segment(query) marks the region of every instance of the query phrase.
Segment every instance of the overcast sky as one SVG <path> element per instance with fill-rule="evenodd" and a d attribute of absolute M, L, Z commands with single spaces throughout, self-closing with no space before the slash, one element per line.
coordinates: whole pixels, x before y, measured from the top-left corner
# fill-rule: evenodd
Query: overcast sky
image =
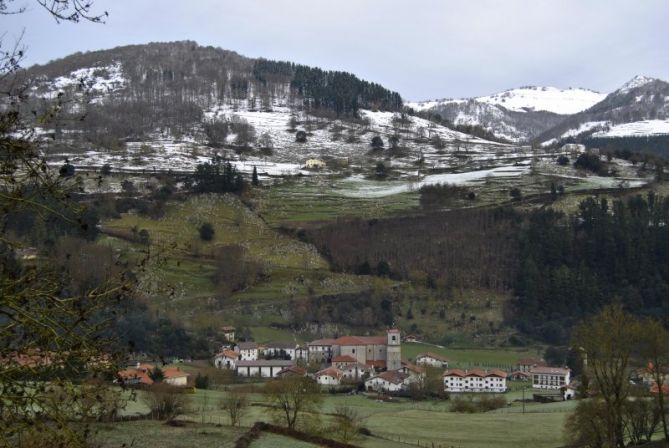
<path fill-rule="evenodd" d="M 25 29 L 24 42 L 28 48 L 26 64 L 43 63 L 75 52 L 155 41 L 191 40 L 236 51 L 246 56 L 288 60 L 329 69 L 345 70 L 400 92 L 405 99 L 415 100 L 448 97 L 478 96 L 525 85 L 544 85 L 560 87 L 586 87 L 608 93 L 638 73 L 669 80 L 669 0 L 659 0 L 291 0 L 95 0 L 95 10 L 110 12 L 106 24 L 58 24 L 36 5 L 35 0 L 14 0 L 14 4 L 29 7 L 25 14 L 0 17 L 0 29 L 5 31 L 5 45 Z"/>

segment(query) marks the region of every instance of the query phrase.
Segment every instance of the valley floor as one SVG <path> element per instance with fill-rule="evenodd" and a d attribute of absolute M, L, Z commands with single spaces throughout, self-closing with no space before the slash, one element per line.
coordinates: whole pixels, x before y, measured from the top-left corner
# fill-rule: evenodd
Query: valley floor
<path fill-rule="evenodd" d="M 373 436 L 361 436 L 350 443 L 367 448 L 421 446 L 474 448 L 531 446 L 541 448 L 554 448 L 562 446 L 564 420 L 576 403 L 570 402 L 547 404 L 527 404 L 524 414 L 520 403 L 514 402 L 507 408 L 487 413 L 469 414 L 450 412 L 450 401 L 413 402 L 405 399 L 396 399 L 390 402 L 382 402 L 359 395 L 326 395 L 320 413 L 310 416 L 310 422 L 325 429 L 324 437 L 329 437 L 327 430 L 332 418 L 328 414 L 343 405 L 356 409 L 363 417 L 362 426 L 370 430 Z M 217 405 L 226 392 L 198 390 L 192 397 L 192 411 L 178 419 L 185 425 L 176 427 L 149 420 L 97 425 L 97 440 L 106 448 L 122 446 L 140 446 L 149 443 L 165 448 L 216 447 L 232 447 L 236 439 L 256 421 L 271 421 L 272 417 L 263 403 L 264 397 L 259 394 L 251 395 L 252 405 L 240 428 L 231 428 L 226 415 Z M 267 447 L 310 446 L 308 444 L 273 434 L 264 434 L 251 447 Z M 131 403 L 126 412 L 146 412 L 144 405 L 139 401 Z M 521 391 L 504 394 L 508 401 L 520 399 Z"/>

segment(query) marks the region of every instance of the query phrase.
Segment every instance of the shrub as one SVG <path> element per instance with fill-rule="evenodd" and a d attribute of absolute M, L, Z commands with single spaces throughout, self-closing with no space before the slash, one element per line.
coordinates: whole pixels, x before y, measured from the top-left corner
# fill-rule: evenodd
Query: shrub
<path fill-rule="evenodd" d="M 565 166 L 569 164 L 570 158 L 565 155 L 559 155 L 557 159 L 557 163 L 561 166 Z"/>
<path fill-rule="evenodd" d="M 111 173 L 111 165 L 107 163 L 103 164 L 100 171 L 102 175 L 110 175 Z"/>
<path fill-rule="evenodd" d="M 206 222 L 199 227 L 199 231 L 200 239 L 204 241 L 211 241 L 215 235 L 215 231 L 213 227 L 210 223 Z"/>
<path fill-rule="evenodd" d="M 198 371 L 198 373 L 195 379 L 195 388 L 198 389 L 208 389 L 209 387 L 209 377 L 206 375 L 201 375 Z"/>
<path fill-rule="evenodd" d="M 75 173 L 75 167 L 66 159 L 65 163 L 60 167 L 59 172 L 60 176 L 63 177 L 70 177 L 74 175 Z"/>
<path fill-rule="evenodd" d="M 521 190 L 517 187 L 514 187 L 510 189 L 509 193 L 511 197 L 515 200 L 519 200 L 522 198 L 522 194 Z"/>
<path fill-rule="evenodd" d="M 184 414 L 187 410 L 190 402 L 190 398 L 181 388 L 161 383 L 153 385 L 147 389 L 146 393 L 143 397 L 144 402 L 149 408 L 154 416 L 160 419 L 164 419 L 169 421 L 173 420 L 178 416 Z"/>
<path fill-rule="evenodd" d="M 371 147 L 375 150 L 379 150 L 384 148 L 384 144 L 383 139 L 379 136 L 377 135 L 372 138 L 371 143 Z"/>
<path fill-rule="evenodd" d="M 579 155 L 579 156 L 574 164 L 574 168 L 579 168 L 591 171 L 597 174 L 602 174 L 604 171 L 604 165 L 601 161 L 598 155 L 591 154 L 587 153 L 584 153 Z"/>
<path fill-rule="evenodd" d="M 296 142 L 303 143 L 305 143 L 307 140 L 307 135 L 305 131 L 304 131 L 301 130 L 296 133 Z"/>

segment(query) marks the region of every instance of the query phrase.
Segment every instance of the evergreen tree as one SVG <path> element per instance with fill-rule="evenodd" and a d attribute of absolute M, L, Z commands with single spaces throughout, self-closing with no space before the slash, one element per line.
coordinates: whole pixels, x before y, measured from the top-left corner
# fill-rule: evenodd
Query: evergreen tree
<path fill-rule="evenodd" d="M 259 180 L 256 166 L 253 167 L 252 180 L 252 185 L 256 187 L 259 186 L 260 182 Z"/>

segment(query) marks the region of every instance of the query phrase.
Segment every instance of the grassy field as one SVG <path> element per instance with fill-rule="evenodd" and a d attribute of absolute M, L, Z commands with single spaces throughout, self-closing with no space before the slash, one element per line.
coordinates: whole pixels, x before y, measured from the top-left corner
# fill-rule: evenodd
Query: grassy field
<path fill-rule="evenodd" d="M 419 205 L 419 192 L 412 192 L 379 198 L 352 198 L 343 196 L 335 191 L 336 184 L 338 179 L 316 177 L 307 179 L 286 181 L 259 191 L 257 197 L 258 211 L 265 221 L 272 226 L 285 225 L 318 221 L 326 221 L 344 217 L 376 218 L 393 215 L 410 213 L 416 210 Z"/>
<path fill-rule="evenodd" d="M 539 357 L 543 356 L 543 348 L 523 348 L 515 349 L 511 348 L 497 349 L 460 348 L 442 347 L 427 344 L 415 343 L 402 343 L 402 357 L 412 359 L 418 354 L 424 352 L 433 352 L 445 356 L 449 361 L 449 367 L 460 368 L 509 368 L 515 366 L 519 359 L 527 357 Z"/>
<path fill-rule="evenodd" d="M 169 202 L 164 216 L 158 220 L 132 213 L 123 214 L 121 218 L 107 221 L 102 225 L 109 235 L 102 235 L 99 240 L 101 244 L 109 244 L 132 260 L 144 255 L 147 247 L 130 241 L 134 233 L 145 229 L 149 232 L 151 257 L 140 279 L 140 287 L 151 299 L 151 306 L 163 315 L 182 322 L 193 328 L 219 327 L 224 322 L 249 325 L 258 328 L 286 320 L 284 310 L 287 302 L 325 294 L 349 293 L 368 290 L 372 282 L 380 281 L 368 277 L 330 272 L 328 263 L 312 246 L 280 233 L 270 227 L 232 195 L 197 195 L 182 201 Z M 246 261 L 261 264 L 264 275 L 261 280 L 244 289 L 230 294 L 215 282 L 216 253 L 231 244 L 246 248 Z M 214 227 L 215 233 L 212 241 L 201 241 L 198 229 L 205 221 Z M 126 239 L 117 237 L 126 234 Z M 380 280 L 390 285 L 391 281 Z"/>
<path fill-rule="evenodd" d="M 353 443 L 368 448 L 416 445 L 419 441 L 423 446 L 477 448 L 494 446 L 507 447 L 531 446 L 553 448 L 561 446 L 564 419 L 573 408 L 574 402 L 543 404 L 528 403 L 525 414 L 518 403 L 500 410 L 481 414 L 463 414 L 450 412 L 450 401 L 413 402 L 403 399 L 396 399 L 391 402 L 382 402 L 359 395 L 328 395 L 324 399 L 319 414 L 311 415 L 309 424 L 322 428 L 324 437 L 331 437 L 332 418 L 328 414 L 343 405 L 356 410 L 361 417 L 361 424 L 372 432 L 375 437 L 361 437 Z M 205 446 L 222 447 L 232 446 L 234 440 L 255 421 L 271 421 L 272 417 L 266 406 L 257 406 L 267 402 L 262 394 L 250 394 L 249 398 L 253 404 L 243 420 L 241 430 L 228 426 L 227 416 L 218 405 L 226 391 L 198 391 L 191 398 L 190 412 L 179 419 L 186 424 L 182 427 L 172 427 L 156 421 L 139 421 L 110 424 L 100 424 L 96 428 L 103 447 L 140 446 L 149 443 L 168 448 L 176 447 L 185 448 Z M 265 434 L 251 446 L 258 447 L 309 446 L 280 436 Z M 141 393 L 137 403 L 132 404 L 133 411 L 146 411 L 146 407 L 141 404 Z M 517 393 L 504 395 L 509 400 L 515 399 Z"/>

